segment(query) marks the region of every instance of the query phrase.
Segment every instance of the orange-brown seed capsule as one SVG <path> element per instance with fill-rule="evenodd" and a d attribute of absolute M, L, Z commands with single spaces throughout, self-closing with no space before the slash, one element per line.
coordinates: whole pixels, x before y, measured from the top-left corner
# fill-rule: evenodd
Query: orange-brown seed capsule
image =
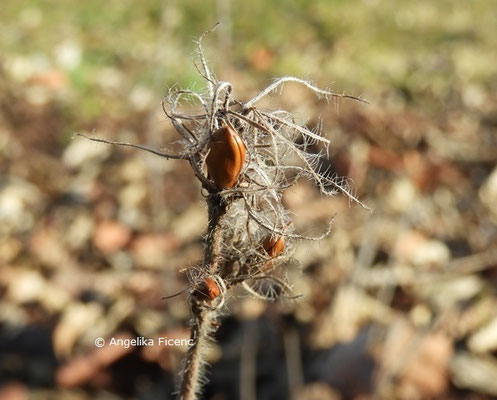
<path fill-rule="evenodd" d="M 196 290 L 198 297 L 204 300 L 213 300 L 217 298 L 220 294 L 220 289 L 218 285 L 214 279 L 209 277 L 206 277 L 199 286 Z"/>
<path fill-rule="evenodd" d="M 209 153 L 206 158 L 206 163 L 209 175 L 219 189 L 227 189 L 232 188 L 236 184 L 244 162 L 246 149 L 244 144 L 240 136 L 236 130 L 229 126 L 225 126 L 212 134 Z"/>
<path fill-rule="evenodd" d="M 269 235 L 265 238 L 263 243 L 263 247 L 267 254 L 272 258 L 276 257 L 282 253 L 284 249 L 284 238 L 282 237 L 273 237 Z"/>

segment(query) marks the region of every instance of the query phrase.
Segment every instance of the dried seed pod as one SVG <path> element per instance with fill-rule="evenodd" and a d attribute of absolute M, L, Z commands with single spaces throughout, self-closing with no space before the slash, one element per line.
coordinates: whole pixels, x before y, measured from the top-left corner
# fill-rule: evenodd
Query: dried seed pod
<path fill-rule="evenodd" d="M 221 294 L 221 290 L 218 284 L 215 279 L 210 277 L 206 277 L 200 284 L 195 290 L 195 296 L 200 300 L 211 301 L 217 298 Z"/>
<path fill-rule="evenodd" d="M 272 258 L 276 257 L 282 253 L 284 249 L 284 239 L 281 235 L 281 237 L 274 237 L 270 235 L 264 239 L 263 243 L 263 247 L 267 254 Z"/>
<path fill-rule="evenodd" d="M 209 175 L 219 189 L 227 189 L 231 188 L 236 184 L 244 162 L 245 158 L 246 147 L 237 131 L 228 125 L 213 133 L 210 144 L 210 150 L 206 159 L 206 163 Z"/>

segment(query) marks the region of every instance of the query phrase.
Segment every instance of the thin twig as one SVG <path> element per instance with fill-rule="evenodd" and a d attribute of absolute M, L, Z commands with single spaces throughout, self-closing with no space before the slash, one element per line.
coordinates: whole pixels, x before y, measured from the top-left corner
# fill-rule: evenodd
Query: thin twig
<path fill-rule="evenodd" d="M 74 135 L 83 137 L 91 141 L 103 143 L 111 145 L 115 145 L 131 147 L 146 151 L 161 157 L 168 159 L 186 159 L 190 156 L 187 154 L 177 154 L 165 153 L 158 150 L 152 148 L 146 145 L 135 144 L 124 142 L 112 141 L 98 138 L 90 137 L 80 133 L 77 133 Z"/>

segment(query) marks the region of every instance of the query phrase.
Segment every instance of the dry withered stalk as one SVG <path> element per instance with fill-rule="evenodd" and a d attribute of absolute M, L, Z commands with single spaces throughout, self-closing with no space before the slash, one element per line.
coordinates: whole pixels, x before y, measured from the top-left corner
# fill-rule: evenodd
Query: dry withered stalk
<path fill-rule="evenodd" d="M 191 284 L 189 300 L 192 317 L 191 337 L 194 343 L 188 350 L 179 391 L 179 399 L 196 399 L 205 380 L 204 369 L 205 359 L 204 354 L 218 325 L 217 321 L 228 292 L 236 285 L 241 285 L 252 295 L 266 299 L 289 294 L 291 288 L 284 276 L 275 274 L 290 257 L 292 243 L 295 239 L 318 240 L 329 234 L 329 229 L 319 237 L 307 237 L 295 232 L 289 213 L 282 204 L 282 193 L 299 179 L 311 179 L 324 195 L 342 194 L 362 205 L 350 191 L 346 181 L 330 175 L 321 165 L 322 153 L 317 154 L 309 151 L 310 146 L 319 143 L 326 153 L 330 141 L 320 134 L 297 122 L 291 113 L 283 110 L 267 110 L 256 107 L 259 101 L 290 81 L 302 85 L 319 97 L 334 101 L 340 98 L 360 99 L 321 89 L 306 81 L 292 77 L 279 78 L 249 101 L 245 103 L 232 98 L 232 83 L 217 80 L 208 67 L 201 45 L 204 34 L 198 42 L 198 53 L 201 65 L 198 69 L 206 84 L 206 93 L 200 93 L 190 90 L 171 90 L 162 102 L 164 112 L 181 137 L 182 152 L 172 154 L 141 145 L 88 138 L 95 141 L 138 148 L 168 159 L 183 159 L 189 162 L 204 191 L 208 209 L 208 224 L 204 244 L 204 257 L 202 265 L 187 270 Z M 189 111 L 183 111 L 184 104 L 190 104 Z M 199 109 L 192 113 L 192 103 Z"/>

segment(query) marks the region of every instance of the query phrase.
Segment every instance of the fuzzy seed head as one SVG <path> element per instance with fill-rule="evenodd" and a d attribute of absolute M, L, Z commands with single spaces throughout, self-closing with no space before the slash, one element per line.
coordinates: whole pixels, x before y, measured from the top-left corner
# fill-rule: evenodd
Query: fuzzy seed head
<path fill-rule="evenodd" d="M 311 180 L 322 194 L 329 196 L 340 193 L 362 205 L 350 191 L 347 180 L 338 178 L 325 166 L 331 164 L 327 158 L 329 140 L 322 136 L 320 131 L 310 129 L 290 112 L 277 109 L 271 110 L 258 108 L 258 102 L 288 83 L 303 85 L 318 97 L 333 100 L 345 96 L 321 89 L 306 81 L 292 77 L 279 78 L 246 103 L 233 99 L 231 83 L 217 80 L 208 67 L 199 42 L 199 51 L 202 69 L 201 74 L 207 84 L 204 93 L 191 90 L 172 90 L 162 103 L 165 113 L 182 138 L 183 152 L 179 157 L 189 160 L 195 174 L 207 193 L 210 227 L 205 237 L 206 251 L 216 253 L 204 258 L 204 265 L 198 267 L 201 276 L 212 275 L 219 276 L 227 288 L 252 280 L 266 279 L 282 265 L 291 261 L 292 242 L 297 239 L 319 240 L 329 233 L 330 229 L 317 236 L 309 236 L 296 232 L 289 212 L 283 204 L 284 191 L 302 179 Z M 204 281 L 207 298 L 211 299 L 217 293 L 208 281 Z M 198 282 L 197 277 L 191 282 Z"/>

